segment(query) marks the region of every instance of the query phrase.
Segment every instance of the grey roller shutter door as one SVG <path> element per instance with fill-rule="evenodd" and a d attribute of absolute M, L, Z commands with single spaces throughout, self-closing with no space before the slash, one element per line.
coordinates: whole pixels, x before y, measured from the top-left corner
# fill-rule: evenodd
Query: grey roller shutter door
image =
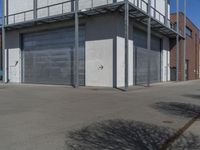
<path fill-rule="evenodd" d="M 133 31 L 134 47 L 135 45 L 134 52 L 135 60 L 134 64 L 135 74 L 135 80 L 136 84 L 146 84 L 148 75 L 148 55 L 150 58 L 151 63 L 150 68 L 150 81 L 151 83 L 160 82 L 161 80 L 161 39 L 157 37 L 152 35 L 151 40 L 151 49 L 149 52 L 147 49 L 147 33 L 143 31 L 136 29 L 134 29 Z"/>
<path fill-rule="evenodd" d="M 66 28 L 64 29 L 59 29 L 40 32 L 25 34 L 23 36 L 23 51 L 22 64 L 23 74 L 22 78 L 24 83 L 31 83 L 50 84 L 54 84 L 73 85 L 73 63 L 74 41 L 74 28 Z M 80 85 L 85 85 L 85 36 L 84 27 L 81 27 L 80 29 L 79 46 L 80 44 L 79 53 L 79 81 Z"/>

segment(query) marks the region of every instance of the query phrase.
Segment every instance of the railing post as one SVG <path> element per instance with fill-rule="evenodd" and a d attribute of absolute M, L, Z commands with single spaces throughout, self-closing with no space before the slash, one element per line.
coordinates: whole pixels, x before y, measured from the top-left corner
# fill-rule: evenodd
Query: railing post
<path fill-rule="evenodd" d="M 75 0 L 75 42 L 74 57 L 74 62 L 73 60 L 74 64 L 74 87 L 77 88 L 79 87 L 79 18 L 78 14 L 79 6 L 79 0 Z"/>
<path fill-rule="evenodd" d="M 147 64 L 148 63 L 147 67 L 148 65 L 147 70 L 147 87 L 150 87 L 150 77 L 151 71 L 150 73 L 151 69 L 150 71 L 151 63 L 150 53 L 151 47 L 151 0 L 148 0 L 148 19 L 147 34 L 147 42 L 148 56 L 147 55 L 148 59 L 148 60 Z"/>
<path fill-rule="evenodd" d="M 124 0 L 125 5 L 125 9 L 124 24 L 124 28 L 125 44 L 125 86 L 124 90 L 126 91 L 128 90 L 129 82 L 128 77 L 129 79 L 128 71 L 129 73 L 129 68 L 128 70 L 129 64 L 129 56 L 128 58 L 129 54 L 129 2 L 128 0 Z"/>
<path fill-rule="evenodd" d="M 179 81 L 179 0 L 176 0 L 176 6 L 177 4 L 176 8 L 177 6 L 176 10 L 177 8 L 176 12 L 177 10 L 176 16 L 177 14 L 176 19 L 176 23 L 177 27 L 175 28 L 177 28 L 176 43 L 176 81 Z"/>

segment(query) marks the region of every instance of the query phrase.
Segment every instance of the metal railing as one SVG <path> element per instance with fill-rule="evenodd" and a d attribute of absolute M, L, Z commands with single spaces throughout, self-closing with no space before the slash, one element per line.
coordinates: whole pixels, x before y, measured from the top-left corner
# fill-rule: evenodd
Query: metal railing
<path fill-rule="evenodd" d="M 5 24 L 7 25 L 25 22 L 28 21 L 33 21 L 37 19 L 39 19 L 51 17 L 58 15 L 63 15 L 69 13 L 74 13 L 75 9 L 75 0 L 69 0 L 64 2 L 63 2 L 45 6 L 29 10 L 22 12 L 17 13 L 8 15 L 9 16 L 5 16 Z M 115 3 L 123 2 L 123 0 L 79 0 L 79 10 L 82 11 L 86 11 L 90 9 L 94 9 L 95 7 L 112 4 Z M 167 17 L 167 24 L 165 21 L 165 15 L 160 12 L 155 8 L 151 6 L 151 17 L 155 19 L 161 23 L 166 25 L 169 27 L 174 29 L 174 25 Z M 149 12 L 148 11 L 148 4 L 146 1 L 142 0 L 129 0 L 131 4 L 132 4 L 145 13 Z M 36 14 L 35 12 L 36 10 Z"/>
<path fill-rule="evenodd" d="M 166 16 L 160 12 L 155 8 L 152 6 L 150 6 L 151 10 L 151 17 L 155 19 L 161 23 L 164 24 L 170 28 L 173 28 L 171 29 L 175 30 L 175 24 L 171 22 L 171 21 L 168 17 L 168 16 Z M 130 0 L 133 5 L 139 8 L 139 9 L 145 13 L 148 13 L 148 4 L 149 6 L 148 2 L 147 2 L 143 0 Z M 167 17 L 167 23 L 166 21 L 165 23 L 165 18 Z"/>
<path fill-rule="evenodd" d="M 30 10 L 22 12 L 9 15 L 5 17 L 5 23 L 6 25 L 11 24 L 20 23 L 18 22 L 23 22 L 31 20 L 35 19 L 34 18 L 33 16 L 34 10 Z"/>
<path fill-rule="evenodd" d="M 5 23 L 6 25 L 19 23 L 29 21 L 35 20 L 36 19 L 48 17 L 56 15 L 61 15 L 67 13 L 74 12 L 74 1 L 76 0 L 69 0 L 71 1 L 67 1 L 60 3 L 58 3 L 37 8 L 35 10 L 33 9 L 17 13 L 8 15 L 9 16 L 5 16 Z M 33 12 L 36 10 L 36 13 Z"/>

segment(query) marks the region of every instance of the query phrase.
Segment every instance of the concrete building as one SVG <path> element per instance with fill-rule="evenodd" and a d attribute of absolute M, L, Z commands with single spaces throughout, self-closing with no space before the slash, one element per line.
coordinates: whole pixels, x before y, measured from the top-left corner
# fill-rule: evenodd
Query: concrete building
<path fill-rule="evenodd" d="M 145 85 L 150 83 L 170 81 L 170 50 L 169 43 L 170 39 L 174 39 L 178 34 L 172 27 L 170 20 L 170 5 L 168 0 L 124 0 L 81 0 L 77 1 L 53 0 L 18 0 L 4 0 L 5 21 L 3 25 L 3 29 L 5 33 L 5 49 L 3 50 L 4 58 L 4 81 L 14 83 L 53 84 L 92 86 L 117 87 L 126 87 L 141 84 Z"/>
<path fill-rule="evenodd" d="M 199 48 L 200 32 L 199 30 L 188 17 L 186 20 L 186 51 L 185 60 L 182 58 L 184 58 L 183 54 L 184 50 L 184 39 L 180 39 L 179 46 L 180 47 L 179 52 L 179 80 L 182 81 L 184 80 L 184 73 L 185 75 L 185 80 L 192 80 L 199 79 L 199 58 L 200 46 Z M 174 80 L 175 80 L 176 61 L 176 43 L 172 42 L 171 43 L 171 64 L 170 62 L 171 70 L 171 79 Z M 181 11 L 179 14 L 179 29 L 180 33 L 184 34 L 184 15 Z M 171 13 L 171 18 L 172 22 L 176 23 L 176 19 L 177 15 L 176 13 L 172 14 Z M 185 63 L 185 67 L 184 69 L 184 65 Z"/>

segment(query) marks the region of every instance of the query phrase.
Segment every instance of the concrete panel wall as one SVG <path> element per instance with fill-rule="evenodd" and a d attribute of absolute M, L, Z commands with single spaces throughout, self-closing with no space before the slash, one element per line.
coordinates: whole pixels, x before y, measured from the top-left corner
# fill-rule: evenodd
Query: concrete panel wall
<path fill-rule="evenodd" d="M 7 56 L 8 60 L 4 60 L 8 62 L 8 66 L 4 67 L 8 69 L 8 81 L 14 83 L 20 83 L 21 81 L 21 53 L 20 46 L 19 33 L 17 32 L 8 32 L 6 35 L 6 46 Z M 6 64 L 5 62 L 4 64 Z"/>
<path fill-rule="evenodd" d="M 19 48 L 15 48 L 17 49 L 9 49 L 8 52 L 9 61 L 8 62 L 8 73 L 9 71 L 8 78 L 9 82 L 13 82 L 20 83 L 21 81 L 21 60 L 20 58 L 21 52 Z"/>
<path fill-rule="evenodd" d="M 86 42 L 86 82 L 86 86 L 97 86 L 112 87 L 113 85 L 113 61 L 112 57 L 113 53 L 113 39 L 109 39 L 105 40 L 99 40 Z"/>
<path fill-rule="evenodd" d="M 116 62 L 117 60 L 116 70 L 117 74 L 116 79 L 117 84 L 115 85 L 118 87 L 124 87 L 125 83 L 125 46 L 124 29 L 124 20 L 123 16 L 119 16 L 118 18 L 119 22 L 117 24 L 117 40 L 116 45 L 117 43 L 116 50 Z M 129 68 L 129 84 L 130 86 L 133 85 L 133 50 L 133 24 L 130 20 L 129 31 L 129 64 L 128 62 Z"/>
<path fill-rule="evenodd" d="M 155 1 L 154 4 L 155 2 L 155 7 L 158 12 L 156 12 L 155 17 L 156 19 L 163 23 L 164 23 L 165 19 L 165 0 L 153 0 Z M 171 13 L 168 13 L 168 17 L 169 19 L 169 14 Z M 162 14 L 159 14 L 160 13 Z"/>
<path fill-rule="evenodd" d="M 162 71 L 162 80 L 163 82 L 170 81 L 170 56 L 169 43 L 169 39 L 165 37 L 163 38 L 163 42 L 162 57 L 162 67 L 161 65 Z"/>
<path fill-rule="evenodd" d="M 74 10 L 74 2 L 63 0 L 38 0 L 38 5 L 37 7 L 39 8 L 37 12 L 37 17 L 40 18 L 56 15 L 57 15 L 69 12 L 73 12 Z M 52 7 L 47 8 L 46 6 L 51 6 Z M 50 5 L 55 5 L 53 6 Z M 46 8 L 43 8 L 44 7 Z"/>
<path fill-rule="evenodd" d="M 8 16 L 9 14 L 8 20 L 8 24 L 10 24 L 26 21 L 33 19 L 33 0 L 24 0 L 22 3 L 22 0 L 7 0 L 8 2 Z M 5 15 L 7 11 L 6 8 L 7 8 L 6 5 L 7 4 L 5 0 Z M 23 14 L 16 14 L 19 13 L 23 12 L 25 11 L 29 11 Z"/>
<path fill-rule="evenodd" d="M 125 85 L 125 39 L 121 37 L 117 37 L 117 60 L 116 58 L 117 62 L 117 86 L 118 88 L 126 86 Z M 129 40 L 129 69 L 128 67 L 129 71 L 129 75 L 128 73 L 129 79 L 129 86 L 132 86 L 133 84 L 133 41 L 131 40 Z"/>
<path fill-rule="evenodd" d="M 33 8 L 33 0 L 22 0 L 24 1 L 20 0 L 7 0 L 9 5 L 8 4 L 9 15 L 19 13 L 25 11 L 32 10 Z"/>
<path fill-rule="evenodd" d="M 113 62 L 113 54 L 115 47 L 115 38 L 117 33 L 116 32 L 116 27 L 118 23 L 118 15 L 112 14 L 108 15 L 106 15 L 95 17 L 88 19 L 86 26 L 86 79 L 86 86 L 100 86 L 113 87 L 114 83 L 113 84 L 114 79 L 113 74 L 114 67 Z"/>

